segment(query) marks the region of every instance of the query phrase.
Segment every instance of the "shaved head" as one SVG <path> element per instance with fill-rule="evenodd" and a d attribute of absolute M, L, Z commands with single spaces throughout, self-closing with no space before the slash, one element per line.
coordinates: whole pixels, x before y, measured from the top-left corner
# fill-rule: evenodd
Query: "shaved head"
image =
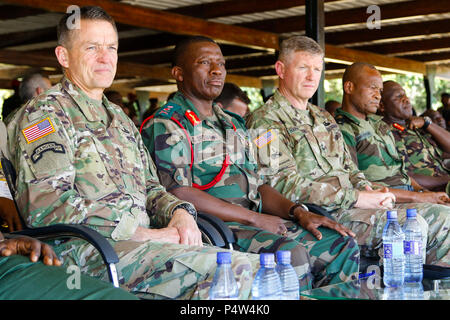
<path fill-rule="evenodd" d="M 347 67 L 344 73 L 343 78 L 343 84 L 345 84 L 345 82 L 350 81 L 354 83 L 359 82 L 360 78 L 364 75 L 364 72 L 363 72 L 366 68 L 374 70 L 378 72 L 378 70 L 372 65 L 368 63 L 362 62 L 356 62 L 351 65 Z"/>
<path fill-rule="evenodd" d="M 390 80 L 383 82 L 382 101 L 384 101 L 390 97 L 395 89 L 399 87 L 401 87 L 401 85 L 394 81 Z"/>
<path fill-rule="evenodd" d="M 375 67 L 370 64 L 361 62 L 356 62 L 346 68 L 343 78 L 343 99 L 342 110 L 364 120 L 368 114 L 376 114 L 381 98 L 381 92 L 383 88 L 383 84 L 381 74 Z"/>

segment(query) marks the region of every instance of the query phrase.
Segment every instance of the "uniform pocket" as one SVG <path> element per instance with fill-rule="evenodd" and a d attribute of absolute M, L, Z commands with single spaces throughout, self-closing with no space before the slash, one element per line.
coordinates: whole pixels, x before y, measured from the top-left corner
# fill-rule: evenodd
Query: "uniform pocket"
<path fill-rule="evenodd" d="M 117 190 L 116 186 L 111 179 L 103 161 L 108 157 L 105 150 L 98 150 L 93 137 L 88 135 L 84 135 L 79 138 L 78 148 L 75 153 L 74 165 L 77 171 L 75 179 L 75 185 L 80 194 L 81 195 L 90 200 L 97 200 Z"/>

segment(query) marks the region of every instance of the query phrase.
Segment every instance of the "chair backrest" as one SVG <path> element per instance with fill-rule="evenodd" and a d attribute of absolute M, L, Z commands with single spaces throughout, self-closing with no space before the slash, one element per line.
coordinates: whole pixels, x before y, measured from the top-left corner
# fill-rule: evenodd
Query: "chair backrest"
<path fill-rule="evenodd" d="M 19 208 L 15 199 L 16 193 L 16 177 L 17 179 L 16 171 L 10 159 L 9 155 L 9 151 L 7 148 L 7 138 L 8 138 L 5 124 L 0 120 L 0 160 L 3 173 L 7 182 L 8 187 L 12 196 L 16 210 L 20 218 L 23 225 L 25 225 L 22 217 L 20 213 Z"/>

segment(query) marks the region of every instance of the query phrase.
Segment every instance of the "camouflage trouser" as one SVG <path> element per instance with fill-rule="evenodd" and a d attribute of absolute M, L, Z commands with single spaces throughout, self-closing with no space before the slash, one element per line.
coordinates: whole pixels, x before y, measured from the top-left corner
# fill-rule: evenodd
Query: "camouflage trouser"
<path fill-rule="evenodd" d="M 450 266 L 450 238 L 449 234 L 450 222 L 450 206 L 427 203 L 407 203 L 405 204 L 398 204 L 394 207 L 398 212 L 398 220 L 401 225 L 406 221 L 406 209 L 411 208 L 416 208 L 418 212 L 417 220 L 422 227 L 423 238 L 427 249 L 423 251 L 426 263 L 444 266 Z M 348 227 L 357 234 L 358 243 L 361 249 L 361 256 L 374 256 L 378 254 L 381 258 L 382 236 L 383 229 L 386 223 L 386 210 L 378 209 L 351 209 L 349 210 L 340 210 L 333 213 L 339 222 Z"/>
<path fill-rule="evenodd" d="M 150 299 L 208 299 L 209 290 L 216 268 L 216 253 L 227 249 L 206 246 L 202 247 L 153 242 L 118 241 L 113 243 L 114 248 L 118 255 L 120 260 L 116 265 L 122 287 L 141 298 Z M 75 264 L 81 268 L 81 272 L 108 281 L 106 270 L 100 255 L 94 247 L 82 241 L 74 240 L 58 246 L 54 246 L 56 252 L 62 259 L 65 265 Z M 250 299 L 251 285 L 259 265 L 259 255 L 238 252 L 232 250 L 232 268 L 239 285 L 239 299 Z"/>
<path fill-rule="evenodd" d="M 319 228 L 323 236 L 321 241 L 318 240 L 310 233 L 302 228 L 296 223 L 286 220 L 285 224 L 288 230 L 286 237 L 278 235 L 256 228 L 251 227 L 236 223 L 228 223 L 236 238 L 235 250 L 254 253 L 275 252 L 278 250 L 291 250 L 292 264 L 299 277 L 300 285 L 301 290 L 357 279 L 359 271 L 359 248 L 354 239 L 350 237 L 343 237 L 336 232 L 327 228 Z"/>

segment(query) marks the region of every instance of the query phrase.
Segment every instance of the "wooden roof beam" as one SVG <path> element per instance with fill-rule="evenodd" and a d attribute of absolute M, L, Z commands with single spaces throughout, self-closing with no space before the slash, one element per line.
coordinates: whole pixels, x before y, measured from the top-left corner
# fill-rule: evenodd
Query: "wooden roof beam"
<path fill-rule="evenodd" d="M 381 5 L 379 6 L 381 11 L 381 22 L 386 19 L 396 19 L 411 16 L 415 16 L 442 13 L 446 13 L 450 11 L 450 1 L 440 1 L 417 0 Z M 284 18 L 280 18 L 244 23 L 237 25 L 249 28 L 269 31 L 277 33 L 286 33 L 305 30 L 305 23 L 306 19 L 303 14 L 302 16 L 295 16 Z M 369 16 L 366 12 L 367 7 L 348 9 L 325 12 L 325 27 L 344 25 L 348 24 L 365 23 Z"/>
<path fill-rule="evenodd" d="M 119 61 L 117 68 L 116 77 L 141 77 L 174 82 L 171 73 L 171 68 L 165 67 L 156 67 L 144 64 L 123 61 Z M 22 65 L 34 67 L 47 67 L 59 69 L 61 68 L 55 56 L 45 55 L 36 55 L 31 53 L 9 50 L 0 50 L 0 63 L 15 65 Z M 226 82 L 227 81 L 233 82 L 240 86 L 253 87 L 261 87 L 261 80 L 257 78 L 252 77 L 232 75 L 231 74 L 227 76 Z"/>
<path fill-rule="evenodd" d="M 100 0 L 95 3 L 103 8 L 119 23 L 127 23 L 134 26 L 181 34 L 198 34 L 208 36 L 226 42 L 265 49 L 279 49 L 279 39 L 277 35 L 269 32 L 265 32 L 207 21 L 152 9 L 138 7 L 107 0 Z M 342 61 L 365 61 L 379 67 L 423 74 L 426 74 L 425 65 L 419 62 L 384 56 L 367 52 L 326 45 L 326 58 Z M 49 2 L 45 0 L 2 0 L 32 7 L 53 11 L 65 12 L 67 7 L 74 4 L 80 6 L 91 4 L 90 0 L 61 0 L 57 2 Z M 409 4 L 411 13 L 418 9 L 426 12 L 425 3 L 428 9 L 438 10 L 450 10 L 450 2 L 440 3 L 421 0 L 393 4 L 390 10 L 399 9 L 400 4 Z M 382 8 L 384 18 L 386 13 Z M 136 76 L 140 70 L 136 69 Z"/>
<path fill-rule="evenodd" d="M 403 54 L 408 52 L 425 51 L 430 51 L 430 50 L 447 48 L 449 47 L 450 39 L 449 37 L 441 37 L 443 38 L 424 39 L 422 38 L 417 40 L 409 41 L 405 41 L 393 43 L 387 43 L 370 45 L 358 46 L 354 47 L 354 49 L 367 51 L 374 52 L 382 54 Z"/>
<path fill-rule="evenodd" d="M 388 70 L 393 72 L 402 73 L 408 72 L 426 75 L 426 67 L 424 63 L 412 60 L 387 56 L 379 54 L 340 47 L 332 45 L 325 45 L 326 61 L 350 64 L 354 62 L 364 62 L 372 64 L 381 70 Z"/>
<path fill-rule="evenodd" d="M 327 43 L 337 45 L 346 45 L 354 43 L 391 39 L 416 36 L 424 36 L 434 34 L 446 33 L 450 32 L 450 18 L 430 21 L 409 23 L 390 26 L 384 26 L 379 29 L 365 29 L 346 31 L 332 32 L 326 33 L 326 39 Z"/>
<path fill-rule="evenodd" d="M 189 17 L 178 14 L 120 3 L 109 0 L 98 0 L 95 4 L 101 7 L 111 15 L 117 23 L 122 23 L 155 30 L 188 35 L 203 35 L 228 43 L 237 44 L 262 49 L 269 49 L 273 51 L 278 49 L 278 36 L 273 33 L 250 29 L 242 27 L 211 22 L 197 18 Z M 59 12 L 66 12 L 67 8 L 72 5 L 84 6 L 88 5 L 92 5 L 92 1 L 86 0 L 62 0 L 49 2 L 45 0 L 3 0 L 6 2 L 13 3 L 40 9 Z"/>
<path fill-rule="evenodd" d="M 257 13 L 276 10 L 289 9 L 294 7 L 305 6 L 305 0 L 248 0 L 244 1 L 240 0 L 226 0 L 222 1 L 218 1 L 200 4 L 181 7 L 168 10 L 167 11 L 184 15 L 196 17 L 204 19 L 209 19 L 213 18 Z M 332 2 L 339 1 L 341 0 L 325 0 L 325 2 Z"/>

